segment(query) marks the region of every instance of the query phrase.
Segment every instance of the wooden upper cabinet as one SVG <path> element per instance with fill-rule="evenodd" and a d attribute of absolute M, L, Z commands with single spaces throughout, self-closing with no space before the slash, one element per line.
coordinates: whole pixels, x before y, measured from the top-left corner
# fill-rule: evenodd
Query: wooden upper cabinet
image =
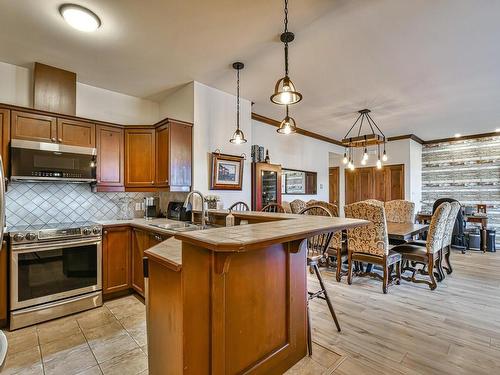
<path fill-rule="evenodd" d="M 120 128 L 108 126 L 96 125 L 97 162 L 96 175 L 98 187 L 123 187 L 124 183 L 124 130 Z"/>
<path fill-rule="evenodd" d="M 57 142 L 67 145 L 95 148 L 95 125 L 91 123 L 73 120 L 58 118 L 57 121 Z"/>
<path fill-rule="evenodd" d="M 155 181 L 155 185 L 159 187 L 165 187 L 169 186 L 169 177 L 170 171 L 169 164 L 170 148 L 169 125 L 162 125 L 156 129 L 156 166 Z"/>
<path fill-rule="evenodd" d="M 171 191 L 189 191 L 192 183 L 192 126 L 175 122 L 171 122 L 169 125 L 170 132 L 169 136 L 170 154 L 169 160 L 170 166 L 170 179 L 169 183 Z"/>
<path fill-rule="evenodd" d="M 14 139 L 18 139 L 42 142 L 57 142 L 57 120 L 55 117 L 38 114 L 21 112 L 17 111 L 12 111 L 11 116 L 11 137 Z"/>
<path fill-rule="evenodd" d="M 125 129 L 125 187 L 150 187 L 154 186 L 155 178 L 156 155 L 155 150 L 155 129 Z"/>
<path fill-rule="evenodd" d="M 4 172 L 6 176 L 10 176 L 10 163 L 9 158 L 10 154 L 9 150 L 10 132 L 10 110 L 0 108 L 0 129 L 1 143 L 0 141 L 2 160 L 3 160 Z"/>
<path fill-rule="evenodd" d="M 102 243 L 103 253 L 103 293 L 105 294 L 129 289 L 131 285 L 131 231 L 129 227 L 114 227 L 105 229 Z"/>

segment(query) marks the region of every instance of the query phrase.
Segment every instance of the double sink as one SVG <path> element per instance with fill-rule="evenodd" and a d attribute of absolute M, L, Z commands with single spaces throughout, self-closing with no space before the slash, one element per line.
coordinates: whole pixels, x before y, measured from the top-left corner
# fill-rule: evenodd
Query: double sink
<path fill-rule="evenodd" d="M 213 226 L 207 226 L 203 228 L 199 225 L 194 224 L 185 222 L 181 222 L 179 223 L 155 224 L 148 224 L 151 226 L 170 231 L 179 232 L 193 231 L 205 229 L 213 228 Z"/>

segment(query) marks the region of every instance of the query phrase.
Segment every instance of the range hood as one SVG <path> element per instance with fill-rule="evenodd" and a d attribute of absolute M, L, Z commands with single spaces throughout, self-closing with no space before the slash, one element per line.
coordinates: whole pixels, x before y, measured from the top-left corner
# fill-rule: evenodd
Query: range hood
<path fill-rule="evenodd" d="M 54 143 L 38 142 L 25 140 L 13 139 L 11 142 L 11 181 L 30 181 L 35 182 L 52 181 L 61 181 L 79 183 L 91 183 L 96 182 L 96 156 L 97 152 L 95 148 L 90 148 L 65 145 Z"/>

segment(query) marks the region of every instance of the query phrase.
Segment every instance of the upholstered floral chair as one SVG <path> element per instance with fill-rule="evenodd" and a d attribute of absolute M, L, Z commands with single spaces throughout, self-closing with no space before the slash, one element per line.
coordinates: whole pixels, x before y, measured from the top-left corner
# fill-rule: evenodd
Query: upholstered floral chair
<path fill-rule="evenodd" d="M 305 205 L 305 207 L 318 206 L 322 207 L 329 211 L 333 217 L 337 217 L 339 216 L 338 211 L 338 207 L 335 205 L 325 201 L 309 200 Z"/>
<path fill-rule="evenodd" d="M 415 204 L 412 202 L 404 200 L 392 200 L 388 201 L 384 204 L 386 215 L 387 222 L 404 223 L 414 223 L 415 208 Z"/>
<path fill-rule="evenodd" d="M 348 230 L 348 284 L 352 285 L 352 274 L 353 262 L 357 261 L 380 265 L 383 269 L 383 277 L 376 273 L 358 273 L 358 275 L 368 275 L 382 279 L 383 283 L 383 293 L 387 293 L 389 282 L 390 281 L 392 268 L 396 266 L 396 283 L 399 285 L 401 265 L 401 255 L 389 249 L 389 245 L 385 212 L 383 205 L 371 203 L 364 201 L 351 204 L 344 207 L 346 217 L 368 220 L 372 223 L 367 226 L 360 227 Z"/>
<path fill-rule="evenodd" d="M 447 274 L 452 274 L 453 270 L 450 259 L 452 238 L 456 220 L 461 207 L 460 203 L 458 201 L 450 202 L 451 207 L 449 215 L 447 220 L 444 237 L 443 244 L 442 252 L 442 256 L 441 260 L 446 260 L 446 267 L 445 267 Z"/>
<path fill-rule="evenodd" d="M 297 214 L 306 207 L 306 202 L 302 200 L 298 199 L 294 199 L 296 200 L 291 201 L 289 205 L 290 205 L 291 213 Z"/>
<path fill-rule="evenodd" d="M 384 202 L 376 199 L 369 199 L 362 201 L 363 202 L 377 205 L 382 206 L 384 206 Z"/>
<path fill-rule="evenodd" d="M 394 247 L 393 250 L 401 254 L 404 266 L 402 271 L 412 271 L 412 277 L 402 277 L 404 280 L 419 283 L 426 283 L 432 291 L 437 288 L 436 278 L 434 272 L 435 265 L 440 263 L 441 252 L 445 239 L 445 235 L 448 218 L 451 210 L 451 203 L 444 202 L 434 211 L 429 228 L 425 247 L 412 243 L 403 244 Z M 415 277 L 417 272 L 423 275 L 428 275 L 431 280 L 417 279 Z M 416 266 L 410 266 L 410 262 L 424 265 L 422 269 L 417 269 Z M 424 270 L 427 266 L 427 271 Z"/>

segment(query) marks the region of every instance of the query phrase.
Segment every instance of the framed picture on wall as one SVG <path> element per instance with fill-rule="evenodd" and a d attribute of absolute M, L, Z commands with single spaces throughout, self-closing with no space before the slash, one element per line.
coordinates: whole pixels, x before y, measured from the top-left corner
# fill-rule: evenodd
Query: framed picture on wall
<path fill-rule="evenodd" d="M 242 190 L 243 167 L 244 159 L 242 156 L 238 156 L 222 154 L 216 152 L 212 154 L 211 183 L 210 190 Z"/>

